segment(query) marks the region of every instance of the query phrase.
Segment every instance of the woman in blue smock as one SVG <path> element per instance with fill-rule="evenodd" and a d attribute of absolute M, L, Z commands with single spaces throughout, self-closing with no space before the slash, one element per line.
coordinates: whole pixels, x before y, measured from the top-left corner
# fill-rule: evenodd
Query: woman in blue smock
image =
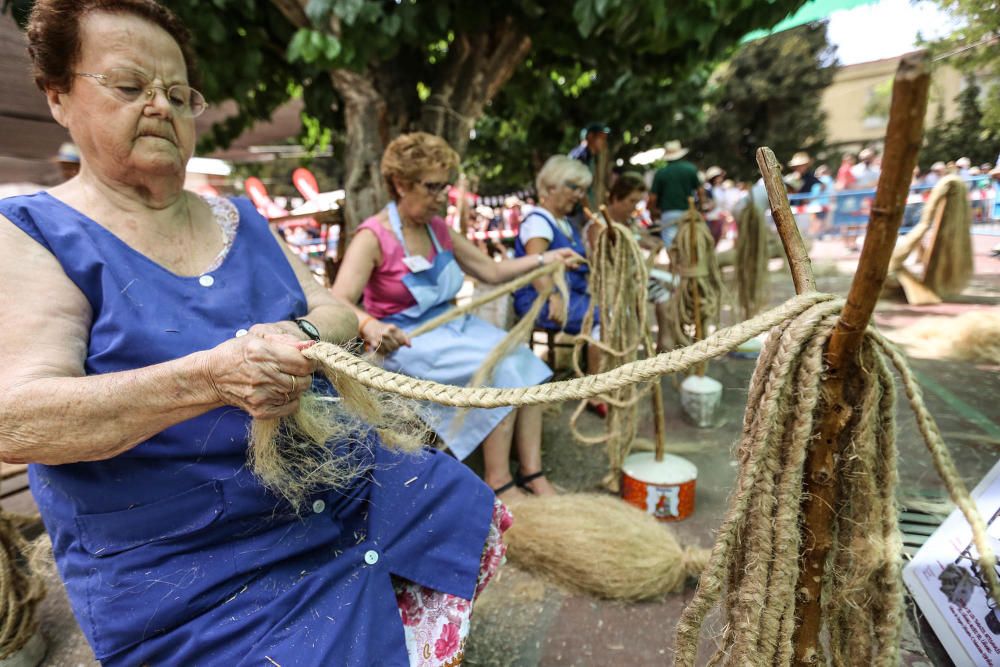
<path fill-rule="evenodd" d="M 419 336 L 411 338 L 407 332 L 450 309 L 467 273 L 485 284 L 503 283 L 544 264 L 560 261 L 572 266 L 581 258 L 571 249 L 565 248 L 498 263 L 453 230 L 438 216 L 447 192 L 450 173 L 458 164 L 458 156 L 441 137 L 419 132 L 400 136 L 388 145 L 381 159 L 381 170 L 392 199 L 386 208 L 360 225 L 347 251 L 332 292 L 353 305 L 363 297 L 362 307 L 356 307 L 361 334 L 370 348 L 382 353 L 385 368 L 411 376 L 464 387 L 507 333 L 476 317 L 466 315 Z M 462 415 L 460 428 L 455 428 L 456 409 L 428 404 L 426 421 L 454 455 L 462 460 L 482 443 L 485 481 L 502 497 L 521 494 L 519 487 L 534 494 L 555 493 L 541 469 L 542 407 L 475 409 Z M 531 386 L 550 378 L 552 371 L 523 344 L 501 361 L 487 384 L 500 387 Z M 511 445 L 516 447 L 520 469 L 516 478 L 510 472 Z"/>
<path fill-rule="evenodd" d="M 187 33 L 171 13 L 151 0 L 93 1 L 37 0 L 27 28 L 37 81 L 56 120 L 67 129 L 83 155 L 79 175 L 44 193 L 0 200 L 0 289 L 9 326 L 0 329 L 0 461 L 29 463 L 31 489 L 51 539 L 56 563 L 82 630 L 103 665 L 398 665 L 455 663 L 468 630 L 469 602 L 500 559 L 499 510 L 492 491 L 454 459 L 433 452 L 409 457 L 386 450 L 371 435 L 359 434 L 356 442 L 330 443 L 374 471 L 343 488 L 315 490 L 300 514 L 262 486 L 246 467 L 250 418 L 277 418 L 293 413 L 315 367 L 301 352 L 315 340 L 345 342 L 357 335 L 357 317 L 322 289 L 246 200 L 202 199 L 182 188 L 195 141 L 194 117 L 204 110 Z"/>
<path fill-rule="evenodd" d="M 580 161 L 556 154 L 548 159 L 536 177 L 536 187 L 540 205 L 531 208 L 522 220 L 515 243 L 515 257 L 532 256 L 555 249 L 571 249 L 582 256 L 586 256 L 586 248 L 582 234 L 567 218 L 576 206 L 583 202 L 592 179 L 589 169 Z M 564 322 L 560 316 L 564 309 L 563 298 L 559 290 L 552 292 L 537 318 L 536 327 L 551 331 L 563 331 L 569 334 L 579 334 L 590 306 L 590 297 L 588 284 L 589 268 L 585 263 L 565 273 L 569 293 L 568 316 Z M 528 311 L 540 292 L 549 289 L 552 284 L 551 276 L 543 276 L 516 291 L 513 300 L 515 312 L 520 318 Z M 588 372 L 595 373 L 599 367 L 599 350 L 591 344 L 587 351 Z M 588 406 L 602 416 L 608 413 L 605 405 L 591 400 Z M 599 313 L 594 308 L 592 337 L 599 339 Z"/>

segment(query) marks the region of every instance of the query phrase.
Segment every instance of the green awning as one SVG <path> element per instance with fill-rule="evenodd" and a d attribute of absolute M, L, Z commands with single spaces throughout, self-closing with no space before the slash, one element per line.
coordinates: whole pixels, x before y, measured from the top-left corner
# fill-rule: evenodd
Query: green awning
<path fill-rule="evenodd" d="M 864 5 L 875 4 L 880 0 L 812 0 L 801 7 L 798 11 L 784 19 L 769 30 L 757 30 L 746 35 L 741 41 L 743 43 L 751 41 L 801 25 L 826 18 L 831 14 L 837 11 L 849 9 Z"/>

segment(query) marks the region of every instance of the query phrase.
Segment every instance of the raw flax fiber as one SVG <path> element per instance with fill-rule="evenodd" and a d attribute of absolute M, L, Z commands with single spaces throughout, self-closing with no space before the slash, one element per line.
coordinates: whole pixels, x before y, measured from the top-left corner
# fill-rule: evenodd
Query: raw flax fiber
<path fill-rule="evenodd" d="M 738 303 L 744 319 L 748 319 L 762 310 L 770 299 L 770 284 L 768 272 L 769 252 L 768 230 L 760 210 L 754 203 L 752 189 L 748 201 L 737 217 L 737 236 L 735 246 L 735 263 Z"/>
<path fill-rule="evenodd" d="M 27 518 L 0 510 L 0 660 L 6 659 L 24 646 L 34 634 L 38 626 L 37 607 L 45 594 L 44 584 L 38 568 L 32 562 L 32 547 L 22 536 L 21 530 L 31 520 Z"/>
<path fill-rule="evenodd" d="M 941 179 L 933 188 L 917 225 L 899 241 L 891 259 L 890 272 L 900 269 L 914 251 L 920 250 L 919 262 L 924 269 L 920 281 L 937 295 L 957 294 L 968 284 L 973 272 L 973 254 L 971 236 L 971 213 L 967 188 L 959 176 L 950 175 Z M 922 249 L 926 237 L 930 237 L 930 248 Z"/>

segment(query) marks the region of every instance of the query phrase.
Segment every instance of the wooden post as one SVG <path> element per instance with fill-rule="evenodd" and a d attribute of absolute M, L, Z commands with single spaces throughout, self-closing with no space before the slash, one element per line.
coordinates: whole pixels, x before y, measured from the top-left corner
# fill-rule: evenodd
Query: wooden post
<path fill-rule="evenodd" d="M 863 337 L 883 286 L 903 214 L 913 170 L 920 147 L 929 86 L 927 52 L 917 52 L 904 57 L 899 64 L 895 78 L 881 174 L 859 263 L 845 305 L 829 341 L 825 357 L 827 370 L 821 385 L 821 402 L 811 450 L 807 454 L 804 472 L 803 506 L 804 522 L 795 616 L 798 621 L 794 639 L 794 665 L 814 665 L 820 656 L 821 598 L 824 569 L 832 539 L 831 533 L 837 504 L 837 456 L 850 437 L 853 413 L 852 395 L 856 379 L 860 376 L 858 357 Z"/>
<path fill-rule="evenodd" d="M 693 280 L 690 284 L 692 289 L 692 298 L 693 314 L 695 329 L 694 342 L 698 342 L 703 338 L 704 334 L 700 312 L 700 292 L 698 288 L 697 280 Z M 695 224 L 692 224 L 689 229 L 690 243 L 691 244 L 692 262 L 689 268 L 693 271 L 697 270 L 699 259 L 697 245 L 698 231 Z M 707 368 L 707 362 L 698 365 L 697 374 L 701 377 L 705 376 Z M 689 207 L 691 211 L 695 211 L 694 199 L 689 197 Z"/>
<path fill-rule="evenodd" d="M 772 215 L 784 248 L 791 272 L 796 293 L 800 294 L 817 290 L 810 260 L 789 203 L 784 183 L 781 177 L 781 167 L 774 154 L 769 147 L 760 147 L 755 154 L 768 195 Z"/>

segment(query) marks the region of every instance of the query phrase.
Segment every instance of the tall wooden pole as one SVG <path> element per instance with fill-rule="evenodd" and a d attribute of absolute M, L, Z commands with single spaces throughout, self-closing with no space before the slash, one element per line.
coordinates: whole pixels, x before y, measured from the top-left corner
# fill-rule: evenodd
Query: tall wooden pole
<path fill-rule="evenodd" d="M 785 250 L 786 257 L 789 264 L 796 293 L 800 294 L 817 290 L 810 260 L 788 200 L 784 183 L 781 176 L 781 165 L 769 147 L 760 147 L 755 154 L 768 195 L 772 215 Z M 752 201 L 747 205 L 754 205 Z"/>
<path fill-rule="evenodd" d="M 823 576 L 831 541 L 837 503 L 837 457 L 849 439 L 854 421 L 852 396 L 861 373 L 858 357 L 862 341 L 884 283 L 903 214 L 913 170 L 921 144 L 929 85 L 928 60 L 925 51 L 904 56 L 898 67 L 893 86 L 892 100 L 880 178 L 858 266 L 845 305 L 829 341 L 825 356 L 826 372 L 821 387 L 821 401 L 811 450 L 807 454 L 804 473 L 803 513 L 805 518 L 795 614 L 798 624 L 795 634 L 794 664 L 798 666 L 814 665 L 821 653 L 820 640 Z"/>

